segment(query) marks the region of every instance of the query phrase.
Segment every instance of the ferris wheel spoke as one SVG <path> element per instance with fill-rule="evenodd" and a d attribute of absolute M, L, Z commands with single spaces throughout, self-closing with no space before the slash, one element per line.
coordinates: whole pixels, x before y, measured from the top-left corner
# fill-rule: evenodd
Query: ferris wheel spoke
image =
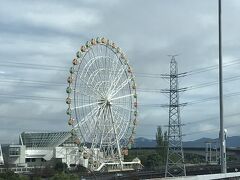
<path fill-rule="evenodd" d="M 106 96 L 106 91 L 105 93 L 103 86 L 105 85 L 103 84 L 107 82 L 105 81 L 101 81 L 97 83 L 96 82 L 94 89 L 96 92 L 97 90 L 100 95 L 101 93 L 103 98 L 104 97 Z M 102 87 L 102 91 L 101 89 Z"/>
<path fill-rule="evenodd" d="M 90 81 L 91 77 L 94 76 L 96 70 L 98 71 L 100 67 L 97 67 L 97 63 L 101 58 L 99 57 L 98 59 L 98 56 L 94 56 L 92 57 L 91 58 L 90 53 L 88 53 L 90 60 L 89 62 L 91 62 L 85 66 L 84 69 L 85 73 L 83 75 L 84 78 L 87 78 L 88 76 L 88 81 Z M 93 48 L 92 51 L 94 51 Z"/>
<path fill-rule="evenodd" d="M 90 74 L 89 80 L 90 82 L 89 83 L 93 84 L 94 79 L 95 81 L 96 75 L 98 78 L 97 74 L 98 76 L 98 72 L 100 74 L 99 72 L 104 71 L 104 68 L 99 68 L 101 69 L 98 69 L 92 72 L 91 76 Z"/>
<path fill-rule="evenodd" d="M 110 119 L 109 115 L 109 111 L 107 107 L 105 110 L 105 112 L 103 116 L 102 122 L 99 126 L 99 130 L 101 131 L 100 142 L 100 148 L 103 144 L 104 141 L 106 144 L 106 135 L 107 137 L 110 132 L 111 134 L 111 130 L 109 128 L 110 122 L 109 122 L 105 119 Z"/>
<path fill-rule="evenodd" d="M 113 92 L 110 96 L 113 97 L 123 88 L 132 80 L 129 78 L 127 79 L 120 84 Z"/>
<path fill-rule="evenodd" d="M 91 47 L 88 54 L 89 58 L 91 59 L 95 57 L 96 57 L 96 55 L 94 49 L 96 48 L 92 47 Z"/>
<path fill-rule="evenodd" d="M 120 107 L 118 110 L 117 108 L 115 112 L 119 115 L 119 116 L 122 120 L 122 122 L 129 123 L 129 118 L 131 117 L 126 117 L 131 115 L 128 113 L 122 113 L 124 112 L 120 111 Z"/>
<path fill-rule="evenodd" d="M 87 119 L 90 115 L 93 116 L 96 112 L 97 114 L 98 107 L 93 108 L 86 116 L 85 116 L 79 121 L 78 122 L 74 127 L 75 128 L 78 126 L 79 127 L 85 123 L 88 119 Z"/>
<path fill-rule="evenodd" d="M 78 109 L 87 107 L 97 105 L 95 104 L 99 104 L 99 102 L 95 102 L 93 103 L 87 104 L 80 106 L 72 108 L 72 111 L 74 109 Z"/>
<path fill-rule="evenodd" d="M 101 131 L 100 145 L 100 150 L 103 142 L 103 138 L 106 127 L 107 126 L 103 124 L 103 127 Z M 101 123 L 104 123 L 106 118 L 107 112 L 107 108 L 103 116 L 103 122 Z"/>
<path fill-rule="evenodd" d="M 108 74 L 110 73 L 107 72 L 108 64 L 108 59 L 104 58 L 104 70 L 105 68 L 104 74 L 104 78 L 107 82 L 108 78 Z M 108 54 L 108 49 L 106 45 L 105 47 L 105 56 L 109 55 Z M 108 89 L 106 85 L 105 87 L 105 92 L 107 92 L 107 88 Z"/>
<path fill-rule="evenodd" d="M 93 115 L 97 112 L 97 110 L 95 111 L 91 113 L 90 113 L 83 118 L 81 119 L 83 120 L 79 121 L 78 122 L 74 127 L 74 129 L 79 129 L 85 140 L 85 136 L 86 132 L 90 132 L 90 130 L 88 126 L 87 127 L 86 123 L 89 119 L 90 117 L 88 116 Z M 82 129 L 84 132 L 85 133 L 82 133 Z"/>
<path fill-rule="evenodd" d="M 94 149 L 93 148 L 97 142 L 96 142 L 98 137 L 97 128 L 97 121 L 98 123 L 97 119 L 95 122 L 96 122 L 94 126 L 93 125 L 91 129 L 93 130 L 88 133 L 93 136 L 92 137 L 91 139 L 92 139 L 91 147 L 93 147 L 90 149 Z"/>
<path fill-rule="evenodd" d="M 89 70 L 92 65 L 92 64 L 96 64 L 95 62 L 100 59 L 103 58 L 105 56 L 97 56 L 97 57 L 90 59 L 88 63 L 86 63 L 86 64 L 83 68 L 82 72 L 80 76 L 81 79 L 85 79 L 87 76 L 91 76 L 92 75 L 90 70 Z M 91 84 L 90 84 L 87 82 L 84 83 L 91 88 Z M 105 57 L 106 58 L 111 58 L 109 57 Z M 102 94 L 99 95 L 103 96 Z"/>
<path fill-rule="evenodd" d="M 101 96 L 102 98 L 102 95 L 97 93 L 94 91 L 94 87 L 93 86 L 88 84 L 88 83 L 83 80 L 81 82 L 85 84 L 87 88 L 87 92 L 91 93 L 89 92 L 91 92 L 97 96 L 95 97 L 97 97 Z"/>
<path fill-rule="evenodd" d="M 108 91 L 109 94 L 115 87 L 118 83 L 122 76 L 125 71 L 124 72 L 124 68 L 121 67 L 121 68 L 118 72 L 116 76 L 117 77 L 113 77 L 115 78 L 110 81 L 112 81 L 111 85 L 109 89 L 109 93 Z"/>
<path fill-rule="evenodd" d="M 114 111 L 114 112 L 116 115 L 118 120 L 117 121 L 116 126 L 117 124 L 116 128 L 118 129 L 119 135 L 119 139 L 121 139 L 123 134 L 126 132 L 127 125 L 129 125 L 129 120 L 128 122 L 124 116 L 122 116 L 122 114 L 118 111 Z"/>
<path fill-rule="evenodd" d="M 92 87 L 93 88 L 92 91 L 96 92 L 102 97 L 104 96 L 104 92 L 101 92 L 97 87 L 99 86 L 97 86 L 100 82 L 101 84 L 101 80 L 97 78 L 99 78 L 98 76 L 102 73 L 98 73 L 104 70 L 104 69 L 98 69 L 94 71 L 90 76 L 88 80 L 87 84 L 90 84 Z M 94 82 L 96 83 L 92 82 L 96 79 L 98 79 Z M 94 83 L 94 87 L 93 85 Z"/>
<path fill-rule="evenodd" d="M 95 87 L 99 87 L 97 85 L 102 82 L 97 82 L 99 83 L 95 83 L 93 87 L 93 85 L 91 85 L 92 87 L 91 91 L 98 95 L 98 97 L 101 96 L 99 97 L 104 97 L 104 93 L 102 92 L 97 88 Z"/>
<path fill-rule="evenodd" d="M 110 114 L 109 108 L 107 108 L 106 111 L 107 111 L 106 114 L 106 120 L 108 121 L 104 121 L 107 123 L 104 124 L 106 131 L 105 131 L 103 139 L 108 142 L 108 144 L 112 143 L 112 139 L 115 139 L 113 127 L 112 122 L 112 118 Z"/>
<path fill-rule="evenodd" d="M 111 60 L 111 56 L 110 56 L 105 53 L 105 55 L 100 57 L 100 59 L 104 59 L 106 61 L 107 60 Z M 95 65 L 96 69 L 97 69 L 101 68 L 100 64 L 101 66 L 101 63 L 95 63 Z M 99 73 L 98 80 L 98 81 L 102 81 L 100 80 L 103 79 L 103 76 L 100 74 Z M 96 56 L 94 49 L 92 49 L 91 54 L 92 52 L 93 56 Z M 106 49 L 108 49 L 107 46 Z M 104 69 L 106 69 L 105 67 Z"/>
<path fill-rule="evenodd" d="M 124 70 L 123 66 L 121 66 L 123 65 L 119 63 L 119 59 L 117 55 L 114 55 L 114 58 L 112 62 L 113 65 L 110 67 L 112 67 L 111 74 L 113 74 L 109 77 L 109 81 L 113 83 L 114 83 L 115 79 L 118 78 L 122 70 Z M 118 66 L 121 65 L 120 67 Z M 110 88 L 112 85 L 111 83 L 111 85 Z M 126 66 L 125 64 L 124 66 Z"/>
<path fill-rule="evenodd" d="M 134 95 L 135 94 L 127 94 L 129 95 L 118 96 L 120 97 L 111 98 L 111 101 L 120 99 L 130 97 Z"/>
<path fill-rule="evenodd" d="M 113 93 L 109 96 L 112 97 L 113 97 L 117 94 L 124 88 L 125 88 L 126 84 L 127 86 L 131 80 L 132 79 L 127 79 L 121 83 L 117 88 L 116 86 L 116 89 L 111 92 Z"/>
<path fill-rule="evenodd" d="M 83 68 L 84 70 L 81 75 L 83 75 L 84 71 L 85 72 L 84 77 L 86 77 L 89 72 L 91 72 L 89 69 L 91 68 L 93 64 L 96 65 L 96 63 L 99 59 L 100 60 L 105 57 L 106 58 L 111 58 L 109 57 L 102 56 L 99 56 L 95 57 L 89 60 L 89 61 Z"/>
<path fill-rule="evenodd" d="M 86 123 L 82 124 L 81 123 L 81 127 L 85 129 L 84 133 L 85 132 L 84 136 L 85 134 L 85 137 L 87 133 L 89 136 L 92 135 L 92 131 L 93 127 L 89 125 L 90 122 L 87 122 L 89 121 L 93 122 L 91 121 L 94 121 L 94 118 L 93 117 L 89 117 L 87 120 L 86 122 L 85 120 Z M 92 140 L 92 137 L 91 138 Z"/>
<path fill-rule="evenodd" d="M 122 163 L 121 158 L 122 157 L 121 152 L 119 141 L 118 136 L 117 138 L 117 133 L 115 125 L 115 120 L 112 112 L 111 107 L 109 107 L 109 111 L 110 115 L 113 128 L 115 140 L 116 140 L 117 149 L 120 162 L 120 165 Z"/>
<path fill-rule="evenodd" d="M 93 70 L 95 68 L 96 69 L 100 69 L 102 70 L 98 72 L 100 73 L 96 74 L 96 75 L 93 80 L 95 80 L 90 83 L 95 84 L 104 80 L 103 77 L 104 68 L 100 65 L 102 64 L 98 64 L 102 61 L 102 57 L 99 61 L 96 61 L 99 63 L 95 63 L 95 67 L 94 65 Z M 103 94 L 104 96 L 104 93 Z"/>
<path fill-rule="evenodd" d="M 113 112 L 113 113 L 116 120 L 115 125 L 116 129 L 118 129 L 118 126 L 124 122 L 124 118 L 121 116 L 123 115 L 121 115 L 116 111 Z M 117 131 L 120 132 L 122 131 Z M 122 120 L 123 120 L 123 121 L 122 122 Z"/>
<path fill-rule="evenodd" d="M 85 133 L 88 131 L 89 133 L 90 131 L 89 127 L 84 123 L 88 120 L 89 115 L 90 116 L 92 116 L 96 113 L 97 113 L 98 108 L 96 107 L 90 111 L 86 116 L 79 121 L 78 122 L 76 125 L 74 125 L 73 129 L 75 129 L 79 130 L 80 133 L 82 138 L 84 139 L 84 143 L 85 143 L 87 142 L 85 137 L 84 134 Z M 82 132 L 83 130 L 84 132 L 84 133 Z"/>
<path fill-rule="evenodd" d="M 103 57 L 111 59 L 111 57 L 106 56 L 108 57 L 97 55 L 92 58 L 88 60 L 88 61 L 83 68 L 84 70 L 86 70 L 81 72 L 81 77 L 83 74 L 84 72 L 86 77 L 86 73 L 90 70 L 89 69 L 92 65 L 93 64 L 98 60 L 102 58 Z"/>
<path fill-rule="evenodd" d="M 115 54 L 113 61 L 112 59 L 112 64 L 114 65 L 111 66 L 112 68 L 108 70 L 111 72 L 108 79 L 109 79 L 110 82 L 114 82 L 111 80 L 113 80 L 115 76 L 116 78 L 116 73 L 118 73 L 118 64 L 119 66 L 118 61 L 118 59 Z M 110 90 L 110 87 L 109 88 Z"/>
<path fill-rule="evenodd" d="M 125 71 L 125 67 L 127 67 L 127 65 L 121 66 L 121 69 L 118 71 L 117 72 L 116 76 L 113 80 L 112 78 L 112 81 L 114 84 L 115 85 L 118 83 Z"/>
<path fill-rule="evenodd" d="M 117 116 L 121 117 L 125 117 L 126 113 L 129 114 L 130 113 L 125 112 L 125 113 L 122 111 L 126 111 L 125 110 L 120 108 L 114 107 L 112 108 L 114 113 L 116 113 Z"/>
<path fill-rule="evenodd" d="M 92 120 L 87 122 L 89 123 L 89 127 L 92 127 L 92 124 L 95 120 L 95 118 L 99 118 L 101 116 L 103 109 L 103 108 L 105 105 L 105 103 L 101 104 L 103 105 L 97 107 L 97 113 L 96 113 L 92 116 Z"/>
<path fill-rule="evenodd" d="M 118 78 L 113 81 L 114 86 L 113 84 L 111 91 L 115 91 L 113 90 L 117 88 L 116 87 L 119 83 L 119 82 L 122 78 L 123 74 L 125 73 L 125 69 L 123 68 L 120 74 L 118 74 Z M 130 79 L 129 76 L 128 78 Z M 126 68 L 126 65 L 125 66 Z"/>
<path fill-rule="evenodd" d="M 113 116 L 115 120 L 114 123 L 115 121 L 115 128 L 118 135 L 117 134 L 117 139 L 121 139 L 121 138 L 123 135 L 125 131 L 124 129 L 127 129 L 123 127 L 122 128 L 119 126 L 127 126 L 128 124 L 128 122 L 124 120 L 124 119 L 123 115 L 122 117 L 120 113 L 116 111 L 112 111 Z M 106 133 L 103 139 L 105 139 L 109 138 L 109 137 L 111 133 L 112 138 L 109 139 L 114 139 L 115 139 L 116 142 L 116 138 L 115 135 L 114 131 L 114 127 L 112 126 L 108 131 L 107 135 Z M 110 143 L 114 143 L 110 140 L 109 142 Z"/>
<path fill-rule="evenodd" d="M 78 94 L 83 95 L 87 97 L 89 97 L 95 99 L 97 98 L 93 96 L 89 95 L 91 94 L 86 94 L 82 92 L 84 91 L 78 91 L 80 90 L 73 89 L 74 92 Z"/>
<path fill-rule="evenodd" d="M 127 108 L 120 105 L 115 104 L 111 104 L 117 108 L 120 108 L 126 110 L 130 112 L 135 112 L 131 109 Z"/>
<path fill-rule="evenodd" d="M 95 119 L 89 123 L 90 125 L 90 127 L 95 127 L 96 123 L 100 120 L 103 112 L 104 112 L 104 108 L 103 107 L 98 109 L 98 113 L 96 114 L 95 115 L 93 119 Z M 92 125 L 95 124 L 94 126 Z"/>
<path fill-rule="evenodd" d="M 89 134 L 91 134 L 95 137 L 92 138 L 96 138 L 97 134 L 97 133 L 96 129 L 99 128 L 99 122 L 101 118 L 100 118 L 102 115 L 104 111 L 104 108 L 99 108 L 99 110 L 97 115 L 97 117 L 95 113 L 95 115 L 92 122 L 89 123 L 90 127 L 93 127 L 91 129 L 93 130 L 89 132 L 91 133 Z"/>

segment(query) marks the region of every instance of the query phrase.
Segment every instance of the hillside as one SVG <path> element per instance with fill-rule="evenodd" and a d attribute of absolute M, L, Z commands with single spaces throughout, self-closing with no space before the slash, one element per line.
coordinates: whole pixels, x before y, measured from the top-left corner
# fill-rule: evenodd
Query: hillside
<path fill-rule="evenodd" d="M 215 139 L 205 138 L 201 138 L 193 141 L 189 141 L 183 142 L 183 146 L 186 147 L 205 147 L 205 142 L 213 141 L 212 142 L 217 141 L 217 139 Z M 156 147 L 156 141 L 152 139 L 142 138 L 144 137 L 140 137 L 135 139 L 135 147 Z M 227 147 L 240 147 L 240 136 L 232 136 L 227 138 Z"/>

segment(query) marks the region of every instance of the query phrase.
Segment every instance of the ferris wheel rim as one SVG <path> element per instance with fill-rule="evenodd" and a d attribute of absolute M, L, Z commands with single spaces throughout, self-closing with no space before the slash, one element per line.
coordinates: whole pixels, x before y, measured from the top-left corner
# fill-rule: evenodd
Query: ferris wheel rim
<path fill-rule="evenodd" d="M 70 107 L 70 110 L 74 110 L 77 123 L 73 125 L 72 124 L 73 130 L 80 130 L 79 126 L 84 126 L 84 124 L 88 120 L 84 118 L 90 114 L 95 116 L 97 112 L 98 113 L 103 114 L 103 111 L 96 112 L 99 110 L 98 108 L 100 104 L 99 100 L 96 99 L 105 95 L 109 95 L 109 101 L 117 101 L 121 102 L 120 99 L 125 99 L 123 98 L 131 97 L 131 99 L 136 95 L 136 88 L 132 89 L 130 86 L 132 85 L 131 83 L 133 82 L 135 87 L 135 82 L 132 73 L 130 73 L 131 76 L 120 87 L 118 85 L 118 89 L 115 89 L 118 83 L 119 79 L 116 79 L 116 76 L 115 77 L 111 76 L 111 78 L 115 78 L 115 80 L 118 82 L 114 84 L 112 83 L 110 86 L 109 91 L 112 90 L 116 90 L 111 92 L 108 92 L 105 94 L 98 92 L 98 97 L 96 94 L 96 96 L 92 94 L 85 94 L 86 98 L 87 96 L 91 99 L 91 103 L 80 106 L 78 106 Z M 99 43 L 94 45 L 98 46 L 96 45 L 102 45 L 105 47 L 110 49 L 118 59 L 116 59 L 116 61 L 120 61 L 124 66 L 123 70 L 119 72 L 121 76 L 123 73 L 127 74 L 127 69 L 124 68 L 126 67 L 130 69 L 130 65 L 129 64 L 125 62 L 123 63 L 120 59 L 116 52 L 115 53 L 116 48 L 109 48 L 109 45 Z M 91 106 L 93 106 L 93 109 L 81 120 L 77 114 L 77 109 L 86 108 Z M 137 105 L 137 98 L 134 98 L 134 101 L 132 100 L 131 101 L 131 106 L 124 111 L 129 111 L 131 119 L 134 114 L 136 116 L 137 109 L 132 107 L 132 103 L 136 103 Z M 111 59 L 111 57 L 105 56 L 97 56 L 89 60 L 88 64 L 84 65 L 87 67 L 87 66 L 92 64 L 96 61 L 100 59 Z M 128 84 L 130 88 L 129 87 L 130 93 L 128 94 L 120 95 L 116 97 L 116 96 L 122 88 L 124 88 Z M 73 89 L 74 97 L 74 103 L 76 104 L 79 102 L 75 102 L 76 97 L 83 92 L 79 92 L 77 90 L 77 80 L 75 80 L 75 85 Z M 124 118 L 119 115 L 120 112 L 115 110 L 113 114 L 114 118 L 118 120 L 122 119 Z M 90 78 L 88 80 L 92 79 L 91 83 L 92 83 L 94 79 L 98 74 L 100 71 L 99 69 L 93 72 L 97 74 L 91 74 Z M 91 117 L 91 123 L 88 125 L 91 125 L 96 128 L 97 119 Z M 112 103 L 112 109 L 122 108 L 123 109 L 120 105 Z M 106 84 L 106 82 L 101 82 L 100 85 L 96 84 L 95 85 L 93 89 L 96 91 L 98 86 Z M 89 71 L 90 65 L 85 73 L 84 77 L 87 77 L 87 75 Z M 130 127 L 129 125 L 125 125 L 125 133 Z M 122 133 L 120 138 L 118 135 L 118 139 L 120 140 L 124 137 L 124 133 Z M 131 124 L 131 129 L 135 129 L 136 124 L 132 125 Z M 132 120 L 129 120 L 125 123 L 129 124 L 132 123 Z M 133 130 L 130 134 L 130 138 L 134 135 Z M 82 70 L 81 74 L 82 73 L 80 77 L 82 77 L 84 72 Z M 88 55 L 85 53 L 82 59 L 86 56 Z M 80 64 L 78 67 L 78 71 L 79 73 Z M 106 69 L 102 69 L 101 71 L 106 71 Z M 118 124 L 118 129 L 119 127 L 122 124 Z M 88 48 L 90 49 L 84 52 L 88 52 L 91 48 Z M 110 129 L 111 133 L 114 129 Z M 93 99 L 95 99 L 95 102 L 92 102 Z M 87 130 L 92 133 L 93 131 Z M 72 84 L 68 85 L 72 87 Z M 86 141 L 85 137 L 84 139 L 83 137 L 84 141 Z M 71 119 L 72 115 L 70 115 Z M 80 133 L 82 134 L 81 130 Z M 115 141 L 112 142 L 115 143 Z"/>

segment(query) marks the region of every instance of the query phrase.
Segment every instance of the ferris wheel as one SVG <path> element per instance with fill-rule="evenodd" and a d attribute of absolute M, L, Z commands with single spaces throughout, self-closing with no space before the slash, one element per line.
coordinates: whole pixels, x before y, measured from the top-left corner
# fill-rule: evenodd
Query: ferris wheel
<path fill-rule="evenodd" d="M 137 102 L 136 85 L 132 71 L 125 55 L 119 47 L 113 42 L 105 38 L 95 38 L 97 39 L 92 39 L 80 48 L 72 62 L 72 66 L 70 69 L 70 75 L 67 80 L 68 86 L 66 91 L 68 95 L 66 102 L 68 105 L 67 113 L 69 116 L 68 124 L 72 126 L 72 133 L 75 138 L 75 142 L 84 154 L 84 158 L 89 158 L 90 167 L 93 169 L 97 169 L 103 163 L 123 162 L 123 154 L 127 152 L 133 142 L 137 120 Z"/>

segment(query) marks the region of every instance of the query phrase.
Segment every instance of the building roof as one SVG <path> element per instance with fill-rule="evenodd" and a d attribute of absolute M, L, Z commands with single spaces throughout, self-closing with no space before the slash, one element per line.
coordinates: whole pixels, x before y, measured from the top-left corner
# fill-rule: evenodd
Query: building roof
<path fill-rule="evenodd" d="M 20 143 L 21 145 L 25 145 L 27 147 L 56 147 L 60 145 L 70 138 L 71 137 L 71 133 L 69 132 L 22 132 L 20 136 Z"/>

